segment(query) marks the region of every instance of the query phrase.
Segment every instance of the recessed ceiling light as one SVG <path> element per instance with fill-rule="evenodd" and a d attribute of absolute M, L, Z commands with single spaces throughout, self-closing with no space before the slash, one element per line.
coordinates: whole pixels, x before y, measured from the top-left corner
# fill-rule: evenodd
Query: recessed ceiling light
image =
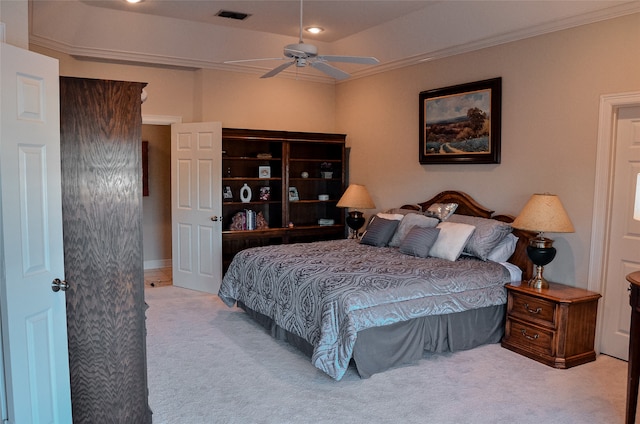
<path fill-rule="evenodd" d="M 314 26 L 310 26 L 312 27 L 306 27 L 305 30 L 306 31 L 313 34 L 318 34 L 324 31 L 324 29 L 320 27 Z"/>
<path fill-rule="evenodd" d="M 125 0 L 129 3 L 135 4 L 136 3 L 140 3 L 144 1 L 145 0 Z"/>

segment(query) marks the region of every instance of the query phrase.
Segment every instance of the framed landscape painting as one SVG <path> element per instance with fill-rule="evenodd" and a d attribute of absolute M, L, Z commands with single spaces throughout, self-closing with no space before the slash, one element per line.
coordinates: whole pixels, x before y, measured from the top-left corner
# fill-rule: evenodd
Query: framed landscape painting
<path fill-rule="evenodd" d="M 501 129 L 501 77 L 487 80 L 425 91 L 420 93 L 419 100 L 420 121 L 419 160 L 421 164 L 453 164 L 468 163 L 479 164 L 500 163 Z"/>

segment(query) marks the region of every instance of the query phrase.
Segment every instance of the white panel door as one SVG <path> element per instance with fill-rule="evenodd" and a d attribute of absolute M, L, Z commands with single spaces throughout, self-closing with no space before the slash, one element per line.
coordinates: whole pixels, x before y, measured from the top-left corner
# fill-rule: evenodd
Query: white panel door
<path fill-rule="evenodd" d="M 67 339 L 65 294 L 63 290 L 54 292 L 51 285 L 54 279 L 64 280 L 61 192 L 59 91 L 58 61 L 38 54 L 0 43 L 0 81 L 1 85 L 0 130 L 1 250 L 0 257 L 2 261 L 0 277 L 3 356 L 7 399 L 5 419 L 12 423 L 71 423 L 71 405 Z"/>
<path fill-rule="evenodd" d="M 636 186 L 640 172 L 640 107 L 625 107 L 618 110 L 615 143 L 616 147 L 610 233 L 606 275 L 606 291 L 603 297 L 603 325 L 601 347 L 601 352 L 627 361 L 631 308 L 629 302 L 628 283 L 625 278 L 627 274 L 640 270 L 640 221 L 633 220 Z"/>
<path fill-rule="evenodd" d="M 222 209 L 221 178 L 222 133 L 220 122 L 173 124 L 172 129 L 171 177 L 172 181 L 172 252 L 173 284 L 182 287 L 217 294 L 221 281 L 222 267 L 221 249 L 222 231 L 221 213 Z"/>

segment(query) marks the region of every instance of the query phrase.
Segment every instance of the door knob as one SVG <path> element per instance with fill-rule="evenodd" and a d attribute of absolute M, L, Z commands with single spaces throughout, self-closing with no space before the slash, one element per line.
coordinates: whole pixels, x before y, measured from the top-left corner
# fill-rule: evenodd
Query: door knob
<path fill-rule="evenodd" d="M 222 222 L 223 218 L 224 217 L 212 216 L 210 219 L 215 222 L 218 221 Z"/>
<path fill-rule="evenodd" d="M 52 282 L 52 291 L 57 292 L 61 290 L 62 291 L 66 291 L 69 287 L 68 283 L 66 281 L 55 278 Z"/>

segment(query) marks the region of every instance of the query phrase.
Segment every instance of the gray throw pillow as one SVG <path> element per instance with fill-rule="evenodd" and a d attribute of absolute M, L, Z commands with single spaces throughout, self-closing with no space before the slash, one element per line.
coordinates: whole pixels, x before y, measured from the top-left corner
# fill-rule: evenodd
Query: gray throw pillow
<path fill-rule="evenodd" d="M 364 244 L 380 247 L 384 247 L 388 245 L 388 243 L 395 232 L 399 222 L 398 220 L 390 220 L 375 216 L 375 218 L 371 220 L 369 225 L 360 242 Z"/>
<path fill-rule="evenodd" d="M 414 226 L 408 233 L 400 245 L 399 249 L 401 253 L 413 256 L 424 258 L 428 257 L 430 250 L 437 240 L 440 230 L 439 228 L 429 228 Z"/>
<path fill-rule="evenodd" d="M 418 213 L 412 213 L 404 216 L 404 217 L 400 222 L 396 231 L 389 243 L 389 247 L 399 247 L 402 242 L 412 228 L 416 226 L 425 228 L 436 227 L 439 223 L 438 218 L 428 217 Z"/>
<path fill-rule="evenodd" d="M 487 260 L 489 254 L 506 236 L 512 232 L 512 228 L 510 224 L 491 219 L 455 214 L 448 219 L 448 222 L 461 223 L 472 225 L 476 227 L 476 229 L 471 236 L 464 248 L 463 253 L 477 257 L 482 260 Z"/>

